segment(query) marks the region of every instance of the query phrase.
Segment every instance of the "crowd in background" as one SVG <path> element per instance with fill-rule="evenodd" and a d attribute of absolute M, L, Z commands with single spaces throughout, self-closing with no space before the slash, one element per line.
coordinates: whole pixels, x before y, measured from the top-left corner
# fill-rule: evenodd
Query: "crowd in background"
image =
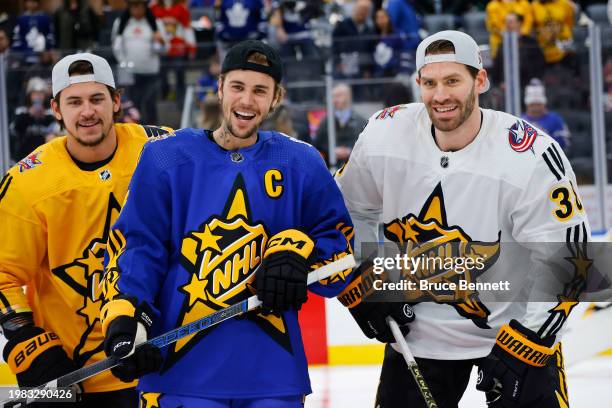
<path fill-rule="evenodd" d="M 484 104 L 499 109 L 504 90 L 503 71 L 503 33 L 514 30 L 519 35 L 519 60 L 527 62 L 520 65 L 520 76 L 524 97 L 525 117 L 546 130 L 568 151 L 572 148 L 571 132 L 586 132 L 586 124 L 575 125 L 574 119 L 585 122 L 585 117 L 573 116 L 569 129 L 562 116 L 547 108 L 567 111 L 588 104 L 588 73 L 584 67 L 586 23 L 593 21 L 603 26 L 604 58 L 605 110 L 612 112 L 612 7 L 598 1 L 542 0 L 440 1 L 378 0 L 188 0 L 23 0 L 12 5 L 13 9 L 0 14 L 0 54 L 5 56 L 12 159 L 18 161 L 39 144 L 61 133 L 49 106 L 51 68 L 61 55 L 79 50 L 93 51 L 115 64 L 117 81 L 123 88 L 124 121 L 159 124 L 159 101 L 173 101 L 178 112 L 188 108 L 184 106 L 186 86 L 196 85 L 196 100 L 200 109 L 197 121 L 201 127 L 215 128 L 219 123 L 216 89 L 219 62 L 233 44 L 248 38 L 263 39 L 279 49 L 285 62 L 287 85 L 322 78 L 326 59 L 331 58 L 334 78 L 338 81 L 332 91 L 337 139 L 336 155 L 341 162 L 347 159 L 365 119 L 353 109 L 352 101 L 361 102 L 374 101 L 392 104 L 413 101 L 410 76 L 414 74 L 414 52 L 418 43 L 427 33 L 447 29 L 461 29 L 473 36 L 481 46 L 494 87 Z M 271 117 L 268 126 L 279 127 L 289 134 L 312 143 L 326 156 L 328 150 L 327 121 L 325 117 L 325 95 L 321 89 L 289 86 L 288 99 Z M 300 103 L 310 108 L 295 109 Z M 376 82 L 396 78 L 396 82 Z"/>

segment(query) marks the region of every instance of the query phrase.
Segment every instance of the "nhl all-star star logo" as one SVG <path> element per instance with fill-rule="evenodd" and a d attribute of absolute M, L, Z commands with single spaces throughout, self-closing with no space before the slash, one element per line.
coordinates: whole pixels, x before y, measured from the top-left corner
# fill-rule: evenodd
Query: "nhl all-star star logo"
<path fill-rule="evenodd" d="M 494 264 L 499 255 L 499 242 L 487 243 L 474 241 L 459 225 L 450 226 L 447 220 L 442 184 L 438 184 L 426 201 L 418 215 L 410 214 L 385 224 L 385 238 L 398 243 L 410 258 L 432 259 L 433 262 L 421 263 L 417 270 L 403 271 L 403 278 L 416 282 L 418 289 L 420 279 L 432 283 L 444 283 L 449 282 L 457 284 L 455 290 L 436 289 L 426 290 L 410 290 L 410 299 L 416 301 L 433 300 L 440 303 L 450 303 L 460 315 L 470 319 L 480 328 L 488 328 L 487 320 L 490 312 L 479 299 L 477 290 L 460 289 L 459 281 L 463 280 L 468 283 L 476 282 L 477 278 Z M 475 260 L 479 258 L 484 260 L 482 269 L 461 267 L 444 268 L 448 259 Z M 437 257 L 441 262 L 435 262 Z"/>
<path fill-rule="evenodd" d="M 93 238 L 82 251 L 82 255 L 71 262 L 54 268 L 51 272 L 82 298 L 83 305 L 75 312 L 82 318 L 86 328 L 74 350 L 72 358 L 77 366 L 82 366 L 94 355 L 103 351 L 103 344 L 99 337 L 100 323 L 99 317 L 102 304 L 102 290 L 100 286 L 103 276 L 103 263 L 110 227 L 118 217 L 121 207 L 112 192 L 109 197 L 104 227 L 101 236 Z M 98 334 L 95 339 L 91 337 L 91 333 Z M 99 330 L 94 330 L 97 326 Z"/>
<path fill-rule="evenodd" d="M 181 249 L 181 264 L 189 273 L 188 279 L 178 290 L 185 295 L 176 325 L 181 326 L 241 301 L 253 294 L 251 285 L 255 277 L 254 273 L 261 264 L 265 247 L 269 237 L 265 225 L 253 219 L 246 189 L 242 175 L 238 175 L 221 214 L 210 217 L 195 230 L 187 233 L 183 239 Z M 266 316 L 258 314 L 249 316 L 259 327 L 290 353 L 292 350 L 285 320 L 282 314 L 277 315 L 271 314 Z M 210 331 L 202 331 L 178 341 L 170 347 L 163 370 L 167 370 L 196 344 L 203 337 Z"/>

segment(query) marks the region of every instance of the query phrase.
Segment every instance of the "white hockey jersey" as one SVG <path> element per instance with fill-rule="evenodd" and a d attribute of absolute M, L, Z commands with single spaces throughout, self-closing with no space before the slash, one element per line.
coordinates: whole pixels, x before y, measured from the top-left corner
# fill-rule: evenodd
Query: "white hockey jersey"
<path fill-rule="evenodd" d="M 335 175 L 355 225 L 355 250 L 360 251 L 360 242 L 378 242 L 377 224 L 385 223 L 385 239 L 418 247 L 426 244 L 430 249 L 446 242 L 485 243 L 493 265 L 487 265 L 487 275 L 510 278 L 511 290 L 520 301 L 510 302 L 474 292 L 468 301 L 448 302 L 448 294 L 436 298 L 436 291 L 426 292 L 439 302 L 422 302 L 415 306 L 416 318 L 406 339 L 416 357 L 438 359 L 466 359 L 483 357 L 489 354 L 500 326 L 514 318 L 542 336 L 559 333 L 572 308 L 578 303 L 574 300 L 584 286 L 586 272 L 590 265 L 585 253 L 590 234 L 590 227 L 576 188 L 575 176 L 567 159 L 558 145 L 552 138 L 517 117 L 502 112 L 482 109 L 482 127 L 473 142 L 457 152 L 442 152 L 433 139 L 432 124 L 422 102 L 383 109 L 370 118 L 352 152 L 349 162 Z M 565 284 L 558 287 L 558 296 L 538 297 L 538 293 L 552 291 L 547 280 L 527 272 L 539 259 L 556 250 L 565 252 L 548 272 L 566 274 Z M 504 245 L 524 248 L 526 256 L 517 256 L 516 248 L 504 251 Z"/>

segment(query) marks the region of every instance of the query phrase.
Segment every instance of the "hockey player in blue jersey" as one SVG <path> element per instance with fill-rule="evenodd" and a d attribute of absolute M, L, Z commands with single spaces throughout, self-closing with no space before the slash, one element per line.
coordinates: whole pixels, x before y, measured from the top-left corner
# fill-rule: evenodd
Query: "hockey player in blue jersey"
<path fill-rule="evenodd" d="M 257 131 L 261 123 L 282 99 L 282 64 L 275 49 L 251 39 L 234 46 L 223 61 L 219 83 L 223 120 L 218 130 L 182 129 L 173 136 L 152 141 L 145 146 L 133 177 L 126 204 L 110 235 L 110 250 L 103 290 L 107 301 L 101 315 L 107 354 L 127 358 L 112 373 L 126 381 L 138 377 L 142 406 L 177 407 L 295 408 L 303 405 L 304 396 L 311 391 L 297 313 L 307 298 L 306 275 L 312 269 L 352 255 L 352 224 L 339 191 L 315 148 L 274 131 Z M 263 309 L 225 322 L 181 340 L 161 351 L 153 347 L 131 354 L 138 343 L 243 300 L 255 292 L 263 302 Z M 308 287 L 311 291 L 324 296 L 338 296 L 352 276 L 350 268 Z"/>

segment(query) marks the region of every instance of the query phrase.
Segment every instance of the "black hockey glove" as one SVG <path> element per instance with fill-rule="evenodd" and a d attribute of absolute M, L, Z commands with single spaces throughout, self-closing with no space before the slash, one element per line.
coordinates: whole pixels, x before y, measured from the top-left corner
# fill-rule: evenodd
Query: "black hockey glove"
<path fill-rule="evenodd" d="M 63 348 L 59 338 L 56 334 L 35 326 L 30 313 L 19 313 L 2 324 L 4 334 L 8 341 L 3 350 L 3 357 L 16 377 L 19 387 L 35 387 L 55 379 L 78 368 L 69 357 Z"/>
<path fill-rule="evenodd" d="M 282 231 L 270 238 L 265 250 L 262 265 L 255 278 L 255 286 L 258 298 L 262 301 L 262 310 L 264 314 L 291 310 L 300 310 L 302 305 L 307 299 L 307 276 L 311 268 L 309 258 L 314 248 L 314 242 L 303 232 L 293 229 Z"/>
<path fill-rule="evenodd" d="M 550 405 L 545 401 L 556 401 L 555 392 L 555 382 L 556 370 L 554 350 L 552 346 L 555 340 L 554 335 L 543 339 L 534 332 L 524 327 L 517 320 L 512 320 L 509 325 L 503 325 L 497 336 L 496 342 L 490 354 L 480 363 L 476 389 L 486 392 L 488 407 L 493 408 L 509 408 L 527 406 L 546 407 Z M 560 380 L 556 379 L 557 385 Z"/>
<path fill-rule="evenodd" d="M 346 306 L 364 334 L 369 338 L 375 338 L 382 343 L 396 343 L 386 318 L 390 316 L 395 320 L 404 336 L 408 334 L 410 330 L 408 324 L 415 320 L 415 315 L 410 303 L 406 302 L 380 299 L 374 300 L 366 300 L 373 292 L 373 281 L 380 278 L 373 273 L 373 265 L 371 261 L 364 261 L 353 273 L 353 279 L 338 297 L 341 303 Z"/>
<path fill-rule="evenodd" d="M 151 308 L 144 302 L 137 306 L 136 299 L 124 296 L 117 296 L 103 307 L 101 313 L 102 330 L 105 337 L 104 344 L 104 349 L 107 356 L 112 356 L 123 359 L 122 364 L 110 369 L 114 376 L 125 382 L 130 382 L 146 374 L 158 371 L 162 363 L 161 351 L 157 347 L 150 345 L 142 346 L 135 350 L 136 346 L 147 341 L 148 333 L 153 323 Z"/>

